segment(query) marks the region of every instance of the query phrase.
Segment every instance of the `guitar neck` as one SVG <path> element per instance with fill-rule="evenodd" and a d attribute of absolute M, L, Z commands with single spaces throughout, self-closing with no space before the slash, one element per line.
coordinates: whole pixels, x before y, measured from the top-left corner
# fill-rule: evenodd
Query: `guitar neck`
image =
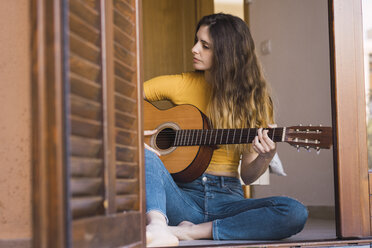
<path fill-rule="evenodd" d="M 242 129 L 191 129 L 179 130 L 173 131 L 171 135 L 174 141 L 173 146 L 200 146 L 204 145 L 209 146 L 217 145 L 236 144 L 246 144 L 251 143 L 257 135 L 258 128 L 246 128 Z M 265 128 L 265 130 L 268 130 L 268 136 L 275 142 L 280 142 L 284 141 L 285 135 L 285 128 L 282 127 L 278 128 Z"/>

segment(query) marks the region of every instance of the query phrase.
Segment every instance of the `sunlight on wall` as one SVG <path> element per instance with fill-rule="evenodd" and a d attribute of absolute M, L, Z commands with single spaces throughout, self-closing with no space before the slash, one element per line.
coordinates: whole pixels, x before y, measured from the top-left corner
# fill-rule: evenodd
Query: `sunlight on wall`
<path fill-rule="evenodd" d="M 214 0 L 214 12 L 217 13 L 221 12 L 234 15 L 239 17 L 244 20 L 244 9 L 243 0 Z"/>

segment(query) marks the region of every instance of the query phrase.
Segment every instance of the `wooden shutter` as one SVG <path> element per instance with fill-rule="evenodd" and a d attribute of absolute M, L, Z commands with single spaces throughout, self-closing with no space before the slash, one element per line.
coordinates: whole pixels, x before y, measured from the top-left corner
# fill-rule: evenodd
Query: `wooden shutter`
<path fill-rule="evenodd" d="M 34 82 L 35 88 L 33 96 L 35 109 L 40 112 L 35 115 L 34 129 L 41 134 L 33 138 L 37 146 L 34 167 L 34 175 L 45 180 L 43 185 L 35 181 L 35 190 L 34 199 L 43 200 L 36 208 L 34 218 L 39 225 L 34 226 L 37 238 L 34 243 L 35 247 L 99 247 L 144 246 L 144 206 L 142 134 L 140 101 L 142 97 L 138 59 L 138 35 L 139 9 L 137 1 L 133 0 L 33 0 L 34 40 L 34 57 L 39 70 L 34 70 Z M 43 152 L 44 148 L 50 146 L 54 152 L 51 160 L 41 166 L 45 171 L 37 167 L 44 157 L 50 157 L 49 151 Z M 49 71 L 56 80 L 39 79 L 44 70 Z M 40 135 L 51 136 L 51 140 L 42 145 L 36 143 L 46 139 Z M 44 122 L 39 118 L 53 119 L 53 123 Z M 45 216 L 44 209 L 51 215 Z M 47 233 L 43 228 L 52 229 Z M 52 207 L 47 201 L 54 202 Z M 42 189 L 51 186 L 50 190 Z M 56 49 L 48 49 L 48 45 Z M 46 113 L 42 108 L 48 108 Z M 55 215 L 54 222 L 51 217 Z"/>

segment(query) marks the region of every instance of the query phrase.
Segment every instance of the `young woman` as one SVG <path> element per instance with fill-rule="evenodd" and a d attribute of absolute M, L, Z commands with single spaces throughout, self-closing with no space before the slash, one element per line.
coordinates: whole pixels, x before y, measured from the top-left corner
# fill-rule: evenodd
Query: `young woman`
<path fill-rule="evenodd" d="M 227 240 L 264 240 L 283 239 L 301 231 L 307 219 L 307 209 L 299 202 L 287 197 L 273 197 L 261 199 L 245 199 L 238 175 L 248 185 L 261 176 L 267 168 L 276 151 L 276 145 L 268 136 L 266 131 L 262 131 L 262 127 L 268 127 L 273 121 L 273 107 L 266 83 L 259 66 L 254 48 L 254 44 L 247 25 L 238 17 L 221 13 L 203 17 L 198 24 L 195 36 L 195 43 L 192 49 L 195 72 L 178 75 L 157 77 L 144 83 L 145 98 L 149 101 L 168 99 L 176 104 L 192 104 L 208 116 L 215 128 L 245 128 L 249 127 L 260 128 L 256 137 L 251 145 L 231 145 L 218 147 L 214 152 L 208 168 L 201 177 L 190 183 L 176 183 L 166 169 L 157 155 L 147 148 L 145 152 L 147 219 L 147 236 L 148 246 L 166 246 L 177 245 L 180 240 L 204 239 Z M 238 164 L 241 159 L 241 171 L 238 173 Z"/>

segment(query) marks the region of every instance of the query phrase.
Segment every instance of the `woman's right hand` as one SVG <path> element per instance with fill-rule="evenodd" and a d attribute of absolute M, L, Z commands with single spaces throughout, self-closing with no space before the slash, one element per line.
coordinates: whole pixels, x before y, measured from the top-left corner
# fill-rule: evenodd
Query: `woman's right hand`
<path fill-rule="evenodd" d="M 149 146 L 148 144 L 144 143 L 145 148 L 153 152 L 159 156 L 161 156 L 161 154 L 156 150 Z M 159 130 L 154 129 L 156 130 L 144 130 L 144 134 L 145 136 L 149 136 L 154 134 Z"/>

